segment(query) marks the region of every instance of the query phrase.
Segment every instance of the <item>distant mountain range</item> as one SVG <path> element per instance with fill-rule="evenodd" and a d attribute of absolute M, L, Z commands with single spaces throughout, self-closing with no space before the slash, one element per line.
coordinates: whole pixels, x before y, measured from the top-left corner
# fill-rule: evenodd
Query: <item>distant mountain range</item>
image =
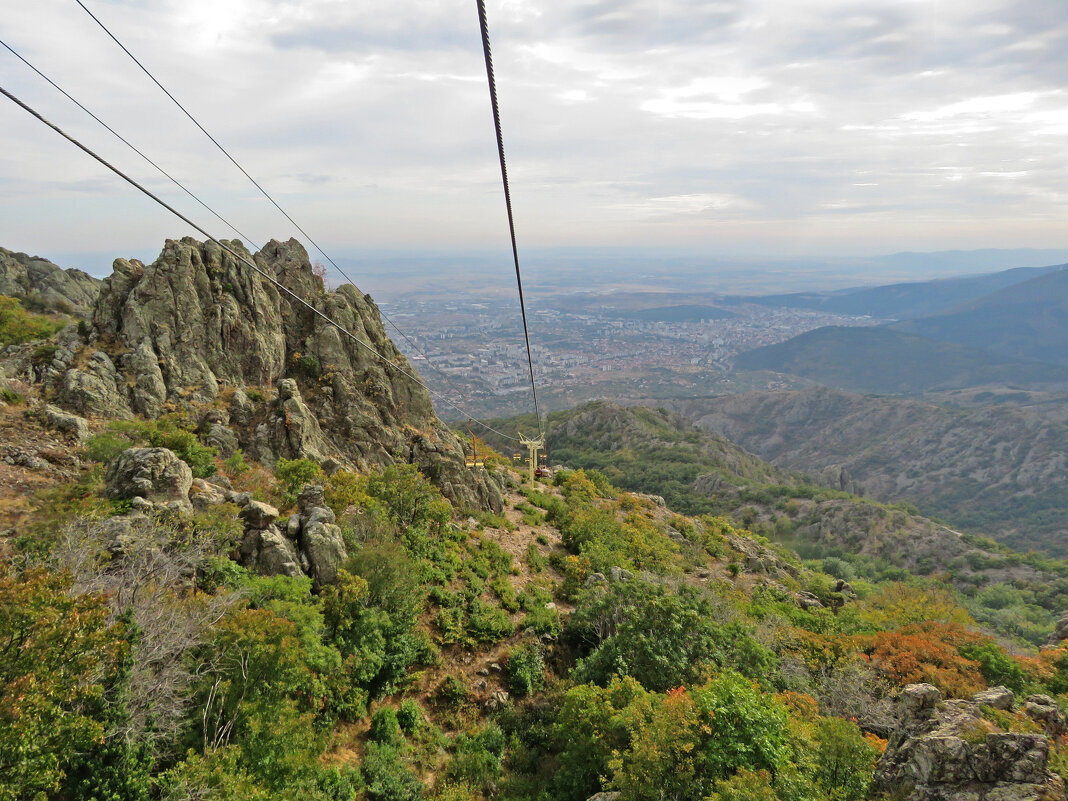
<path fill-rule="evenodd" d="M 858 288 L 827 292 L 781 294 L 751 297 L 733 297 L 734 302 L 745 301 L 764 305 L 809 309 L 845 315 L 870 316 L 875 318 L 904 320 L 935 313 L 984 296 L 1003 288 L 1019 284 L 1052 272 L 1063 272 L 1068 265 L 1017 268 L 990 274 Z"/>
<path fill-rule="evenodd" d="M 1054 271 L 1004 288 L 946 311 L 894 325 L 894 330 L 983 349 L 1008 357 L 1068 366 L 1068 271 L 1062 265 Z"/>
<path fill-rule="evenodd" d="M 863 393 L 912 394 L 934 390 L 990 384 L 1032 387 L 1068 384 L 1068 264 L 1042 268 L 1026 268 L 973 278 L 894 285 L 835 296 L 822 296 L 821 303 L 835 301 L 835 310 L 879 310 L 882 316 L 908 317 L 920 309 L 931 309 L 951 299 L 949 306 L 887 326 L 867 328 L 827 327 L 807 332 L 788 341 L 741 354 L 734 364 L 738 370 L 768 370 L 802 377 L 830 386 Z"/>

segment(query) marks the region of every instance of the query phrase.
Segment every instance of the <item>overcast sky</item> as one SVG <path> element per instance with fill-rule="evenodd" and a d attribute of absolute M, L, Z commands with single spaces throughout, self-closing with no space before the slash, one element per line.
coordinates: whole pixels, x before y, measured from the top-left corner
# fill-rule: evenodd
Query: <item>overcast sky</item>
<path fill-rule="evenodd" d="M 815 256 L 994 247 L 1068 247 L 1068 2 L 1047 0 L 489 0 L 488 8 L 520 247 L 640 245 L 706 253 Z M 502 246 L 506 230 L 474 0 L 83 0 L 313 236 L 339 256 L 364 248 L 463 249 Z M 296 233 L 71 0 L 0 0 L 0 37 L 234 221 L 255 243 Z M 0 246 L 45 254 L 94 251 L 122 255 L 153 251 L 186 228 L 0 97 Z M 223 236 L 233 236 L 5 51 L 0 51 L 1 84 Z"/>

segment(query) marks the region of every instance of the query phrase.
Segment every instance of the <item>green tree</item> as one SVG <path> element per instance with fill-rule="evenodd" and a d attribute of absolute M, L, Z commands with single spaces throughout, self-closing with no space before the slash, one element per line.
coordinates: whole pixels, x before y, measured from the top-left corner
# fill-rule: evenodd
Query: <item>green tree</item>
<path fill-rule="evenodd" d="M 865 739 L 857 724 L 838 718 L 824 718 L 818 722 L 816 730 L 817 748 L 815 756 L 817 781 L 832 801 L 858 801 L 866 797 L 876 763 L 880 755 L 878 749 Z"/>
<path fill-rule="evenodd" d="M 0 575 L 0 799 L 25 799 L 57 790 L 76 755 L 92 751 L 104 743 L 107 732 L 102 707 L 106 685 L 117 681 L 129 648 L 121 624 L 109 624 L 106 601 L 95 595 L 69 595 L 69 579 L 36 568 L 19 577 Z"/>

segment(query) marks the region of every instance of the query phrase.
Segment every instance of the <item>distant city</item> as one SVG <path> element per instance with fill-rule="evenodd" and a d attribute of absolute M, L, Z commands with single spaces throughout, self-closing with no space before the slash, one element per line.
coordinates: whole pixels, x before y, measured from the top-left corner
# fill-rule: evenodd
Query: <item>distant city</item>
<path fill-rule="evenodd" d="M 751 388 L 783 388 L 783 378 L 769 375 L 751 386 L 730 387 L 732 362 L 739 353 L 783 341 L 821 326 L 869 326 L 884 322 L 874 318 L 768 306 L 731 300 L 718 306 L 663 305 L 664 294 L 629 293 L 621 300 L 616 295 L 540 298 L 529 312 L 535 375 L 548 410 L 591 398 L 672 397 Z M 529 377 L 520 318 L 495 297 L 466 297 L 443 303 L 414 296 L 380 304 L 385 312 L 414 342 L 417 348 L 397 335 L 393 339 L 432 389 L 482 415 L 511 414 L 529 409 Z M 440 415 L 457 418 L 455 411 L 439 404 Z"/>

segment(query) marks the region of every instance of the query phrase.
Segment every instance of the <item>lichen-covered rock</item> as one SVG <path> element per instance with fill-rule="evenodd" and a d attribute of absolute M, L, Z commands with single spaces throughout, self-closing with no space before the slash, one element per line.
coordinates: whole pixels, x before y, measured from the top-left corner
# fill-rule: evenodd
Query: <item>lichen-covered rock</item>
<path fill-rule="evenodd" d="M 124 386 L 124 378 L 120 376 L 111 358 L 104 351 L 95 351 L 84 366 L 66 370 L 59 378 L 56 388 L 56 402 L 83 415 L 127 419 L 133 416 Z"/>
<path fill-rule="evenodd" d="M 1043 694 L 1034 694 L 1026 697 L 1021 710 L 1033 720 L 1041 725 L 1047 734 L 1054 737 L 1058 737 L 1068 732 L 1068 721 L 1053 698 Z"/>
<path fill-rule="evenodd" d="M 1003 686 L 998 686 L 974 694 L 971 700 L 981 705 L 985 705 L 998 710 L 1010 710 L 1014 707 L 1015 701 L 1015 695 L 1011 690 Z"/>
<path fill-rule="evenodd" d="M 244 505 L 239 514 L 247 529 L 263 530 L 273 524 L 279 515 L 278 509 L 263 502 L 250 500 Z"/>
<path fill-rule="evenodd" d="M 89 437 L 89 429 L 88 422 L 82 417 L 65 412 L 50 404 L 44 406 L 41 410 L 41 417 L 47 426 L 69 434 L 81 442 Z"/>
<path fill-rule="evenodd" d="M 872 788 L 875 794 L 883 793 L 905 801 L 1065 801 L 1064 782 L 1047 768 L 1051 744 L 1045 734 L 1004 732 L 982 715 L 983 704 L 1010 711 L 1013 707 L 1010 693 L 1001 688 L 978 694 L 969 700 L 942 700 L 941 693 L 931 685 L 909 685 L 902 692 L 898 705 L 898 722 L 877 768 Z"/>
<path fill-rule="evenodd" d="M 81 270 L 61 268 L 46 259 L 0 248 L 0 294 L 20 298 L 32 298 L 57 311 L 85 315 L 90 312 L 97 295 L 101 282 Z"/>
<path fill-rule="evenodd" d="M 256 561 L 254 566 L 257 571 L 264 575 L 284 575 L 292 577 L 297 577 L 303 575 L 300 565 L 300 560 L 294 543 L 283 536 L 276 526 L 273 525 L 259 532 L 259 538 Z"/>
<path fill-rule="evenodd" d="M 280 458 L 295 459 L 309 459 L 318 463 L 324 463 L 333 449 L 325 437 L 315 414 L 304 402 L 295 379 L 283 379 L 278 386 L 278 397 L 271 417 L 257 429 L 258 454 L 261 460 L 269 464 Z"/>
<path fill-rule="evenodd" d="M 167 448 L 130 448 L 121 454 L 111 465 L 107 474 L 107 494 L 109 498 L 130 500 L 138 498 L 185 515 L 192 512 L 189 494 L 193 479 L 190 467 Z"/>
<path fill-rule="evenodd" d="M 1053 631 L 1050 635 L 1047 641 L 1047 646 L 1055 646 L 1068 638 L 1068 613 L 1065 613 L 1056 623 Z"/>
<path fill-rule="evenodd" d="M 316 586 L 332 583 L 336 581 L 338 570 L 347 557 L 347 553 L 340 527 L 330 523 L 317 522 L 302 526 L 300 537 L 301 550 L 306 555 L 309 565 L 309 573 Z"/>
<path fill-rule="evenodd" d="M 330 293 L 313 272 L 305 249 L 295 241 L 271 242 L 253 257 L 238 241 L 225 244 L 312 306 L 314 312 L 218 245 L 187 239 L 168 241 L 158 259 L 147 265 L 135 260 L 116 260 L 113 274 L 103 282 L 93 313 L 93 356 L 84 364 L 74 364 L 48 381 L 57 403 L 80 413 L 114 417 L 136 414 L 154 417 L 172 408 L 214 404 L 224 389 L 230 393 L 228 419 L 202 419 L 200 434 L 225 456 L 239 448 L 270 465 L 279 458 L 310 458 L 330 471 L 339 468 L 363 470 L 402 461 L 417 464 L 456 505 L 501 510 L 501 491 L 485 471 L 466 468 L 460 440 L 435 416 L 428 391 L 414 376 L 411 366 L 386 335 L 375 302 L 348 284 Z M 341 331 L 316 312 L 336 321 Z"/>
<path fill-rule="evenodd" d="M 335 523 L 335 514 L 325 503 L 325 491 L 323 485 L 305 485 L 298 497 L 298 506 L 300 510 L 297 538 L 302 552 L 307 559 L 308 571 L 316 586 L 332 583 L 336 580 L 338 569 L 347 557 L 347 551 L 340 529 Z M 290 528 L 294 530 L 291 517 Z"/>
<path fill-rule="evenodd" d="M 203 511 L 209 508 L 226 502 L 226 492 L 222 487 L 200 478 L 194 478 L 189 493 L 190 502 L 197 511 Z"/>
<path fill-rule="evenodd" d="M 231 457 L 240 449 L 240 443 L 234 431 L 224 424 L 214 422 L 202 438 L 204 444 L 210 447 L 215 447 L 219 456 L 224 459 Z"/>

